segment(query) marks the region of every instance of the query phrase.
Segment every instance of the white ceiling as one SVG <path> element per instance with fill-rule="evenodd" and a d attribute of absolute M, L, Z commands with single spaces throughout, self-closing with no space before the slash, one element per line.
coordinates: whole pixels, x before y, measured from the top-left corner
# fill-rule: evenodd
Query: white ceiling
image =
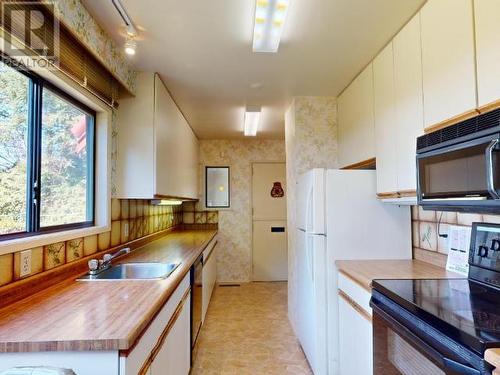
<path fill-rule="evenodd" d="M 426 0 L 291 0 L 289 11 L 278 54 L 252 54 L 252 37 L 255 0 L 122 0 L 123 5 L 141 31 L 137 54 L 131 59 L 131 64 L 138 70 L 159 72 L 174 98 L 200 139 L 221 139 L 242 137 L 244 105 L 261 105 L 264 113 L 258 138 L 284 138 L 284 113 L 293 96 L 336 96 L 416 12 Z M 119 44 L 123 44 L 125 28 L 110 0 L 83 0 L 88 9 Z"/>

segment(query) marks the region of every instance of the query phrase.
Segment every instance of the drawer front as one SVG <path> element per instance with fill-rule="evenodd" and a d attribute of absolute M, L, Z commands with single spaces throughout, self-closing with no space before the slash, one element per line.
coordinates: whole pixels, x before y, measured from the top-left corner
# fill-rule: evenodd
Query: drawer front
<path fill-rule="evenodd" d="M 346 295 L 355 303 L 360 306 L 363 310 L 371 316 L 372 314 L 372 310 L 369 305 L 371 293 L 366 290 L 344 274 L 339 271 L 338 285 L 338 289 Z"/>
<path fill-rule="evenodd" d="M 187 291 L 190 287 L 190 273 L 187 274 L 172 295 L 168 301 L 147 329 L 133 349 L 127 356 L 120 354 L 120 375 L 136 375 L 139 371 L 144 363 L 149 357 L 154 347 L 158 341 L 164 329 L 167 325 L 180 302 Z"/>

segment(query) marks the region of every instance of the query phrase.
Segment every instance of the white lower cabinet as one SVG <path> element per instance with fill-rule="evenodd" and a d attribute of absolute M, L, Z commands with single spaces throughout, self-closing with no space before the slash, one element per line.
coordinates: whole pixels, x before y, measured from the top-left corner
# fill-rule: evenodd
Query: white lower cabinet
<path fill-rule="evenodd" d="M 190 354 L 191 350 L 190 335 L 190 298 L 187 298 L 184 303 L 178 315 L 174 317 L 175 320 L 163 343 L 162 342 L 161 348 L 154 359 L 150 367 L 150 371 L 147 375 L 187 375 L 190 370 Z"/>
<path fill-rule="evenodd" d="M 119 375 L 188 375 L 190 367 L 191 344 L 190 306 L 191 295 L 190 290 L 190 273 L 188 273 L 174 292 L 167 303 L 158 314 L 133 349 L 127 356 L 120 356 L 120 370 Z"/>
<path fill-rule="evenodd" d="M 12 353 L 0 353 L 0 372 L 18 366 L 50 366 L 71 369 L 78 375 L 188 375 L 190 370 L 191 350 L 191 342 L 190 275 L 189 271 L 146 330 L 140 337 L 129 352 L 121 352 L 117 350 L 101 351 L 63 351 Z"/>
<path fill-rule="evenodd" d="M 373 374 L 373 339 L 371 317 L 372 312 L 368 305 L 369 301 L 370 295 L 367 291 L 340 273 L 339 276 L 339 375 L 369 375 Z"/>

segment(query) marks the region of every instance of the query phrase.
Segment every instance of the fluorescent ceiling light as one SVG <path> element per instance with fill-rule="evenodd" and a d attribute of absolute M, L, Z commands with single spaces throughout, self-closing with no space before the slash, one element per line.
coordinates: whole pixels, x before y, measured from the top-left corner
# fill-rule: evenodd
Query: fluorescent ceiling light
<path fill-rule="evenodd" d="M 261 112 L 260 108 L 258 109 L 250 109 L 248 107 L 245 113 L 244 124 L 244 135 L 247 136 L 256 136 L 258 130 L 260 119 Z"/>
<path fill-rule="evenodd" d="M 129 55 L 135 55 L 137 46 L 137 43 L 133 36 L 129 35 L 128 35 L 125 43 L 124 46 L 125 53 Z"/>
<path fill-rule="evenodd" d="M 165 206 L 174 206 L 181 205 L 183 202 L 180 200 L 162 199 L 155 199 L 150 201 L 152 205 Z"/>
<path fill-rule="evenodd" d="M 289 5 L 289 0 L 256 0 L 253 42 L 253 52 L 277 52 L 287 13 Z"/>

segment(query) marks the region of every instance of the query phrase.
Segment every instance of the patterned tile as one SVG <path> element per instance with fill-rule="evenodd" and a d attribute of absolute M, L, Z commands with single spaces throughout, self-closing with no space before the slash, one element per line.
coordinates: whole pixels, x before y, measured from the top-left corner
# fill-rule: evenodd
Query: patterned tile
<path fill-rule="evenodd" d="M 122 199 L 121 202 L 121 219 L 128 219 L 129 217 L 129 200 L 125 199 Z"/>
<path fill-rule="evenodd" d="M 500 224 L 500 215 L 483 215 L 483 221 L 488 223 L 499 224 Z"/>
<path fill-rule="evenodd" d="M 70 262 L 76 260 L 80 258 L 84 255 L 84 239 L 82 238 L 77 238 L 79 239 L 74 239 L 66 242 L 66 262 Z"/>
<path fill-rule="evenodd" d="M 421 207 L 423 206 L 419 206 L 419 210 L 418 215 L 420 221 L 436 222 L 436 212 L 431 210 L 425 210 Z"/>
<path fill-rule="evenodd" d="M 121 232 L 121 221 L 113 221 L 111 224 L 111 243 L 110 241 L 111 248 L 120 244 Z"/>
<path fill-rule="evenodd" d="M 87 256 L 95 253 L 98 249 L 98 236 L 96 235 L 91 235 L 93 236 L 88 236 L 84 238 L 84 256 Z"/>
<path fill-rule="evenodd" d="M 418 216 L 419 208 L 418 206 L 411 206 L 411 212 L 412 220 L 414 220 L 414 221 L 418 220 Z"/>
<path fill-rule="evenodd" d="M 459 225 L 462 225 L 471 226 L 473 222 L 481 222 L 482 220 L 482 215 L 478 214 L 461 213 L 457 213 L 457 221 Z"/>
<path fill-rule="evenodd" d="M 111 232 L 109 231 L 107 232 L 105 232 L 98 235 L 98 250 L 101 251 L 107 250 L 110 246 L 111 236 Z"/>
<path fill-rule="evenodd" d="M 218 223 L 218 212 L 216 211 L 208 211 L 207 214 L 207 223 L 216 224 Z"/>
<path fill-rule="evenodd" d="M 9 283 L 13 281 L 14 277 L 14 258 L 13 254 L 6 254 L 0 256 L 0 285 L 4 285 Z"/>
<path fill-rule="evenodd" d="M 138 234 L 138 223 L 140 223 L 140 219 L 133 219 L 129 220 L 129 239 L 130 241 L 134 240 L 139 237 Z"/>
<path fill-rule="evenodd" d="M 195 210 L 195 202 L 183 202 L 183 211 L 186 212 L 194 212 Z"/>
<path fill-rule="evenodd" d="M 207 221 L 207 213 L 205 212 L 196 212 L 195 215 L 195 223 L 198 224 L 205 224 Z"/>
<path fill-rule="evenodd" d="M 118 220 L 120 219 L 121 211 L 121 203 L 119 199 L 112 199 L 111 202 L 111 220 Z"/>
<path fill-rule="evenodd" d="M 66 242 L 61 242 L 53 244 L 44 246 L 44 264 L 45 270 L 47 270 L 60 266 L 64 264 L 66 260 Z"/>
<path fill-rule="evenodd" d="M 287 315 L 287 283 L 249 283 L 236 287 L 217 287 L 214 291 L 206 319 L 198 340 L 197 354 L 193 364 L 191 375 L 228 374 L 248 374 L 252 375 L 259 374 L 300 374 L 305 375 L 312 374 L 304 355 L 290 325 Z"/>
<path fill-rule="evenodd" d="M 194 222 L 194 212 L 184 212 L 183 215 L 183 223 L 188 224 L 193 224 Z"/>
<path fill-rule="evenodd" d="M 420 244 L 420 248 L 433 251 L 437 251 L 437 236 L 436 232 L 437 224 L 430 222 L 420 222 L 419 231 Z"/>
<path fill-rule="evenodd" d="M 420 240 L 419 235 L 419 223 L 417 222 L 412 222 L 412 243 L 414 247 L 419 247 Z"/>
<path fill-rule="evenodd" d="M 136 209 L 136 214 L 138 218 L 142 217 L 144 214 L 144 200 L 137 200 Z"/>
<path fill-rule="evenodd" d="M 130 201 L 129 199 L 129 218 L 132 219 L 136 218 L 137 212 L 137 200 L 135 200 L 131 199 Z"/>

